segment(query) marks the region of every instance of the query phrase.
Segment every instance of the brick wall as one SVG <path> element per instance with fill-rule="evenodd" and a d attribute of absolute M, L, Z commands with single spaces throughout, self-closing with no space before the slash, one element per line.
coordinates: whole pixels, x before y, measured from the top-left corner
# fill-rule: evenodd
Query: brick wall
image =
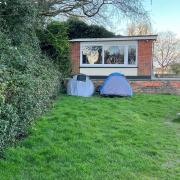
<path fill-rule="evenodd" d="M 154 93 L 171 94 L 179 94 L 180 96 L 180 80 L 156 80 L 144 81 L 140 81 L 136 80 L 138 81 L 130 81 L 131 86 L 133 87 L 133 91 L 135 92 L 142 93 Z"/>
<path fill-rule="evenodd" d="M 80 65 L 80 43 L 78 42 L 75 42 L 71 43 L 71 56 L 72 70 L 72 74 L 79 74 L 80 72 L 80 67 L 79 69 Z"/>
<path fill-rule="evenodd" d="M 138 76 L 149 76 L 151 75 L 152 65 L 152 51 L 153 41 L 151 40 L 139 40 L 138 43 Z"/>
<path fill-rule="evenodd" d="M 131 85 L 133 89 L 133 92 L 138 93 L 149 93 L 166 94 L 176 94 L 180 95 L 180 80 L 129 80 L 129 82 Z M 103 84 L 103 80 L 93 80 L 94 83 L 96 88 L 101 85 Z"/>

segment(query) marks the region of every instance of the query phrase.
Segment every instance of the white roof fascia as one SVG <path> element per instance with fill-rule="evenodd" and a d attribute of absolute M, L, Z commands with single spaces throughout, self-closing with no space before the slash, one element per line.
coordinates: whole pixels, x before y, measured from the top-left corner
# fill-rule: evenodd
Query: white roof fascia
<path fill-rule="evenodd" d="M 73 39 L 69 41 L 71 42 L 96 42 L 111 41 L 131 41 L 135 40 L 133 41 L 142 40 L 157 40 L 157 35 L 150 35 L 148 36 L 124 36 L 123 38 L 123 36 L 119 38 L 120 37 L 116 38 L 117 37 L 113 38 L 87 38 Z"/>

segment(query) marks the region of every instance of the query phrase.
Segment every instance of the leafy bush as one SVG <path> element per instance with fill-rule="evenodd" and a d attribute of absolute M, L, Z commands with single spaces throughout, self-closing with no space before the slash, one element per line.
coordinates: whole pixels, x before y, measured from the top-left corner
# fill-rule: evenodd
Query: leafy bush
<path fill-rule="evenodd" d="M 37 35 L 38 35 L 40 41 L 40 45 L 43 53 L 44 54 L 51 58 L 52 60 L 58 68 L 60 72 L 61 72 L 63 77 L 68 77 L 69 73 L 70 75 L 71 68 L 69 52 L 70 51 L 69 46 L 67 31 L 67 29 L 64 23 L 53 21 L 43 30 L 41 29 L 37 31 Z"/>
<path fill-rule="evenodd" d="M 180 75 L 180 63 L 176 62 L 178 63 L 175 63 L 171 64 L 171 69 L 176 75 Z"/>
<path fill-rule="evenodd" d="M 39 42 L 36 36 L 35 29 L 38 23 L 37 8 L 35 5 L 27 0 L 22 1 L 20 0 L 8 0 L 5 4 L 1 3 L 0 8 L 0 13 L 4 15 L 0 19 L 2 25 L 0 28 L 0 96 L 0 149 L 1 151 L 8 145 L 15 142 L 20 137 L 26 133 L 27 128 L 35 118 L 42 114 L 50 105 L 53 97 L 57 96 L 60 88 L 60 84 L 62 76 L 55 64 L 48 58 L 42 54 L 39 46 Z"/>
<path fill-rule="evenodd" d="M 67 28 L 69 39 L 80 38 L 108 38 L 115 37 L 115 35 L 114 33 L 109 31 L 102 26 L 94 25 L 89 25 L 82 21 L 76 18 L 70 18 L 64 23 L 67 27 Z"/>
<path fill-rule="evenodd" d="M 30 46 L 22 45 L 16 48 L 9 46 L 1 52 L 1 57 L 0 61 L 1 67 L 1 106 L 0 120 L 1 132 L 0 141 L 2 145 L 9 141 L 14 138 L 20 133 L 24 133 L 27 127 L 32 120 L 43 112 L 48 106 L 53 96 L 56 96 L 59 90 L 60 78 L 60 74 L 56 67 L 47 58 L 42 56 L 39 52 L 35 50 Z"/>

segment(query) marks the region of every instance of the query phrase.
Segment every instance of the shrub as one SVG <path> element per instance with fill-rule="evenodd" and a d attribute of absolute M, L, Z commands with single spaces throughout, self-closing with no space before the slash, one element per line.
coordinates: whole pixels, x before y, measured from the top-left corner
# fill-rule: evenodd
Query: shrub
<path fill-rule="evenodd" d="M 52 97 L 57 95 L 59 90 L 60 78 L 60 73 L 50 60 L 43 56 L 36 50 L 35 50 L 30 46 L 21 44 L 21 46 L 14 48 L 12 45 L 1 51 L 1 57 L 0 61 L 2 74 L 1 75 L 1 101 L 0 124 L 1 134 L 0 138 L 1 146 L 11 141 L 13 142 L 18 135 L 26 131 L 26 127 L 30 124 L 33 119 L 44 112 L 44 111 L 49 105 Z"/>
<path fill-rule="evenodd" d="M 180 63 L 176 62 L 178 63 L 175 63 L 171 64 L 171 69 L 176 75 L 180 75 Z"/>
<path fill-rule="evenodd" d="M 69 18 L 65 23 L 65 24 L 67 27 L 67 28 L 69 39 L 82 38 L 108 38 L 115 37 L 115 35 L 114 33 L 109 31 L 102 26 L 94 25 L 89 25 L 82 21 L 76 18 Z"/>
<path fill-rule="evenodd" d="M 24 134 L 26 134 L 27 127 L 32 123 L 34 119 L 43 113 L 51 104 L 53 97 L 57 96 L 60 88 L 60 84 L 62 76 L 56 65 L 51 60 L 41 53 L 38 40 L 35 31 L 38 21 L 38 17 L 36 14 L 36 7 L 27 0 L 22 1 L 20 0 L 8 0 L 5 6 L 0 5 L 0 13 L 8 14 L 13 12 L 17 17 L 4 16 L 0 20 L 0 22 L 4 25 L 0 27 L 0 100 L 0 149 L 1 151 L 7 146 L 12 143 L 15 143 L 18 138 Z"/>
<path fill-rule="evenodd" d="M 52 59 L 52 60 L 58 68 L 58 69 L 62 74 L 63 77 L 68 77 L 70 73 L 71 69 L 71 66 L 69 52 L 70 51 L 69 46 L 67 31 L 67 29 L 64 23 L 54 21 L 50 23 L 49 23 L 45 29 L 43 31 L 42 29 L 37 31 L 37 34 L 39 38 L 40 42 L 40 44 L 43 54 L 47 55 L 48 57 Z"/>

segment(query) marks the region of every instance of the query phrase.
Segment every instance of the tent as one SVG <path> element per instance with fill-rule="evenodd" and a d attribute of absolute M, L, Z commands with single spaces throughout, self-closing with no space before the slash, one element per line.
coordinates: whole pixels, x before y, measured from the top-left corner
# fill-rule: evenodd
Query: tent
<path fill-rule="evenodd" d="M 118 96 L 132 96 L 133 92 L 132 94 L 132 89 L 126 78 L 123 74 L 119 73 L 113 73 L 111 74 L 110 74 L 104 82 L 102 86 L 100 88 L 100 93 L 101 95 Z"/>
<path fill-rule="evenodd" d="M 68 81 L 67 88 L 67 94 L 70 95 L 77 96 L 81 96 L 88 97 L 93 95 L 95 89 L 94 86 L 93 82 L 91 81 L 89 77 L 83 74 L 79 74 L 74 76 L 73 77 L 73 78 Z"/>

